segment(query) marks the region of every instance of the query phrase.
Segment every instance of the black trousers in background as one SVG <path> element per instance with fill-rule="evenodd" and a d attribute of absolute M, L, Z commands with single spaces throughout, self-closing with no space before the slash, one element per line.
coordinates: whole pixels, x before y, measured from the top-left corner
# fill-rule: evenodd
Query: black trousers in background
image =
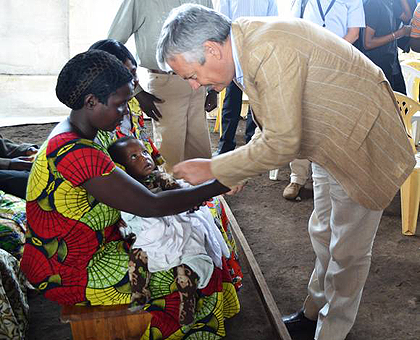
<path fill-rule="evenodd" d="M 28 171 L 4 170 L 0 170 L 0 190 L 13 195 L 21 198 L 26 199 L 26 189 L 28 181 L 29 173 Z"/>
<path fill-rule="evenodd" d="M 225 100 L 224 98 L 222 113 L 222 135 L 219 141 L 217 153 L 221 154 L 235 149 L 236 145 L 236 139 L 235 137 L 238 124 L 240 119 L 240 115 L 242 107 L 242 90 L 232 81 L 226 89 Z M 248 143 L 254 133 L 256 126 L 252 119 L 251 108 L 248 108 L 245 136 L 245 142 Z"/>

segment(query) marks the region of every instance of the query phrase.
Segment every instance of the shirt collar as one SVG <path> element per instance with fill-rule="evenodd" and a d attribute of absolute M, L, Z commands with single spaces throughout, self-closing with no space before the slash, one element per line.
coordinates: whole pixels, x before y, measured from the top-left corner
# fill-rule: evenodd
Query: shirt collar
<path fill-rule="evenodd" d="M 238 55 L 235 43 L 232 28 L 230 31 L 230 36 L 232 48 L 232 54 L 234 62 L 235 68 L 235 81 L 240 84 L 241 84 L 242 87 L 245 88 L 243 80 L 243 73 L 238 57 Z"/>

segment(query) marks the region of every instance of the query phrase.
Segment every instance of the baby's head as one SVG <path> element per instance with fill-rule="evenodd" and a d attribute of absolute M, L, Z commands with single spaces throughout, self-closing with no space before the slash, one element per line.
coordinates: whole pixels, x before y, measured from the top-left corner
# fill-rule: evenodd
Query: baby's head
<path fill-rule="evenodd" d="M 127 173 L 134 178 L 139 181 L 150 175 L 155 168 L 155 164 L 149 152 L 142 141 L 130 136 L 127 136 L 119 139 L 109 146 L 108 151 L 112 159 L 125 167 Z"/>

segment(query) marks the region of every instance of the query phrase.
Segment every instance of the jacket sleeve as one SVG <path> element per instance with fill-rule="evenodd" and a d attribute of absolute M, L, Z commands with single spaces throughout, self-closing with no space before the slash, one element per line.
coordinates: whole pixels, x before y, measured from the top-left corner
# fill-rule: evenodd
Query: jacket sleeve
<path fill-rule="evenodd" d="M 212 171 L 216 178 L 226 186 L 231 187 L 250 177 L 260 174 L 286 164 L 296 158 L 299 154 L 302 128 L 301 109 L 307 69 L 307 63 L 295 50 L 281 46 L 276 46 L 270 43 L 264 43 L 249 50 L 247 65 L 241 65 L 244 71 L 245 85 L 245 91 L 248 96 L 261 132 L 254 136 L 250 143 L 231 152 L 213 158 L 211 165 Z M 244 46 L 244 51 L 248 50 Z"/>

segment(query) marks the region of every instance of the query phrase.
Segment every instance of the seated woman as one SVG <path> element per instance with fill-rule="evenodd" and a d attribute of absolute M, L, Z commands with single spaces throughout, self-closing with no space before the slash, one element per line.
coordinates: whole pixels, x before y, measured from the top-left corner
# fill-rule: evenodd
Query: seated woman
<path fill-rule="evenodd" d="M 148 285 L 150 273 L 165 270 L 173 270 L 180 298 L 179 321 L 181 325 L 187 325 L 193 322 L 196 309 L 196 300 L 197 288 L 204 288 L 209 282 L 215 265 L 222 269 L 222 255 L 229 259 L 229 251 L 220 231 L 219 231 L 207 206 L 202 206 L 193 211 L 162 217 L 142 217 L 127 213 L 122 213 L 122 217 L 128 227 L 123 229 L 123 233 L 127 236 L 134 236 L 135 240 L 131 248 L 129 267 L 133 304 L 144 305 L 150 296 Z M 127 136 L 117 140 L 107 150 L 114 161 L 124 167 L 127 173 L 153 192 L 157 192 L 176 189 L 189 184 L 176 181 L 170 174 L 155 169 L 155 164 L 150 154 L 142 142 L 132 137 Z"/>
<path fill-rule="evenodd" d="M 55 127 L 37 155 L 30 174 L 27 193 L 27 216 L 28 228 L 21 267 L 30 282 L 48 298 L 61 304 L 96 305 L 129 304 L 131 297 L 128 270 L 128 245 L 119 234 L 120 210 L 143 217 L 162 216 L 180 213 L 200 204 L 207 199 L 230 190 L 216 181 L 194 187 L 158 193 L 153 193 L 116 166 L 105 149 L 94 141 L 98 130 L 113 131 L 127 113 L 127 103 L 133 95 L 133 76 L 119 60 L 107 52 L 91 50 L 77 55 L 68 62 L 59 74 L 56 88 L 57 98 L 71 109 L 69 117 Z M 177 311 L 180 302 L 172 271 L 153 273 L 150 280 L 151 301 L 146 308 L 153 316 L 150 327 L 142 339 L 162 338 L 181 339 L 205 339 L 225 336 L 224 320 L 239 312 L 239 302 L 225 264 L 222 269 L 215 268 L 209 283 L 200 293 L 199 307 L 194 324 L 180 328 Z"/>

